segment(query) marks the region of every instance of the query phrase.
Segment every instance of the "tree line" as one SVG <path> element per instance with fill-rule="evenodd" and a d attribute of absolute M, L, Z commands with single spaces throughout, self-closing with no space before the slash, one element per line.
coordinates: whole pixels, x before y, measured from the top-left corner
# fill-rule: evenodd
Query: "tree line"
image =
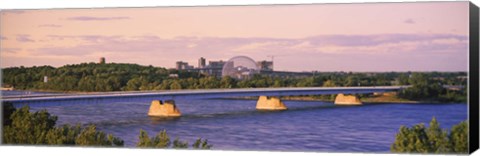
<path fill-rule="evenodd" d="M 466 86 L 467 80 L 460 77 L 468 75 L 466 72 L 397 72 L 362 73 L 342 72 L 325 72 L 317 73 L 313 76 L 305 77 L 273 77 L 266 75 L 258 74 L 248 79 L 239 80 L 229 77 L 225 77 L 219 78 L 200 73 L 149 66 L 143 66 L 135 64 L 124 64 L 110 63 L 106 64 L 86 63 L 81 64 L 67 65 L 57 68 L 49 66 L 17 67 L 4 68 L 2 78 L 4 86 L 13 86 L 17 89 L 24 90 L 63 91 L 83 91 L 88 92 L 121 91 L 164 90 L 189 89 L 239 88 L 287 87 L 321 87 L 350 86 L 379 86 L 402 85 L 412 85 L 413 87 L 402 91 L 399 95 L 403 98 L 413 100 L 420 100 L 425 99 L 432 100 L 456 102 L 466 101 L 466 87 L 462 90 L 453 91 L 444 88 L 443 85 L 455 85 Z M 44 82 L 44 76 L 48 76 L 48 82 Z M 175 74 L 179 77 L 170 77 L 169 74 Z"/>
<path fill-rule="evenodd" d="M 52 115 L 45 110 L 41 110 L 36 112 L 30 112 L 30 108 L 28 106 L 24 106 L 17 110 L 11 103 L 2 103 L 3 109 L 3 118 L 2 123 L 3 127 L 2 140 L 2 144 L 36 145 L 52 145 L 85 146 L 96 146 L 119 147 L 124 146 L 124 141 L 120 138 L 104 132 L 97 130 L 96 126 L 92 124 L 84 126 L 79 124 L 72 126 L 68 124 L 60 126 L 56 126 L 57 116 Z M 179 140 L 177 137 L 172 143 L 166 131 L 167 130 L 160 131 L 154 138 L 149 138 L 147 132 L 140 130 L 139 139 L 137 143 L 137 147 L 148 148 L 189 148 L 188 142 Z M 208 143 L 207 139 L 199 138 L 190 146 L 195 149 L 209 149 L 213 146 Z"/>

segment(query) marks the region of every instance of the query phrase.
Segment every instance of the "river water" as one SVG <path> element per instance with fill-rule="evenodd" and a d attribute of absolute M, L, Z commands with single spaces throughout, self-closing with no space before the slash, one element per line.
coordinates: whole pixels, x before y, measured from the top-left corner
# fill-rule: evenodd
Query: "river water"
<path fill-rule="evenodd" d="M 389 152 L 390 146 L 394 141 L 395 135 L 401 125 L 411 126 L 420 123 L 428 124 L 434 115 L 440 123 L 442 128 L 448 128 L 462 121 L 467 119 L 467 104 L 372 104 L 360 106 L 336 106 L 330 102 L 308 101 L 283 101 L 290 110 L 277 112 L 263 112 L 255 110 L 256 100 L 208 99 L 201 100 L 175 100 L 183 116 L 176 119 L 164 119 L 147 117 L 150 101 L 135 101 L 92 103 L 74 103 L 29 105 L 33 111 L 47 109 L 50 113 L 58 116 L 57 125 L 68 124 L 96 124 L 99 130 L 110 133 L 123 139 L 126 147 L 134 147 L 138 139 L 139 132 L 142 128 L 152 137 L 164 128 L 172 139 L 176 137 L 188 141 L 190 145 L 199 137 L 206 138 L 213 145 L 213 149 L 222 150 L 295 151 L 344 152 Z"/>

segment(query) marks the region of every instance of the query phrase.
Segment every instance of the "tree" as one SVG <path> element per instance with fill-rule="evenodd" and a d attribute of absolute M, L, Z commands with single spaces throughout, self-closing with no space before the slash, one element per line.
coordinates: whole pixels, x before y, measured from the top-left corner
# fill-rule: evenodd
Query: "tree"
<path fill-rule="evenodd" d="M 47 144 L 52 145 L 75 145 L 77 136 L 79 135 L 82 129 L 81 128 L 80 124 L 75 125 L 77 126 L 73 126 L 65 125 L 61 127 L 57 127 L 52 130 L 48 131 L 47 136 Z"/>
<path fill-rule="evenodd" d="M 177 138 L 175 138 L 175 140 L 173 142 L 173 148 L 188 148 L 188 142 L 181 141 Z"/>
<path fill-rule="evenodd" d="M 149 138 L 147 133 L 143 130 L 140 130 L 139 141 L 137 144 L 137 147 L 146 147 L 165 148 L 169 147 L 171 143 L 170 140 L 169 136 L 167 135 L 166 130 L 160 131 L 155 137 Z"/>
<path fill-rule="evenodd" d="M 113 136 L 114 135 L 108 134 L 108 135 L 103 132 L 99 131 L 96 130 L 96 126 L 94 125 L 89 125 L 89 126 L 83 129 L 78 136 L 77 136 L 75 141 L 76 145 L 87 146 L 123 146 L 123 140 L 120 139 Z"/>
<path fill-rule="evenodd" d="M 26 144 L 49 145 L 71 145 L 94 146 L 123 146 L 123 140 L 112 135 L 99 131 L 97 131 L 95 125 L 90 125 L 82 129 L 80 125 L 74 126 L 65 125 L 61 127 L 55 127 L 57 117 L 50 114 L 45 110 L 43 110 L 31 113 L 28 106 L 24 106 L 16 111 L 15 107 L 13 113 L 10 114 L 11 124 L 4 122 L 3 141 L 4 144 Z M 1 104 L 6 106 L 9 104 Z M 11 109 L 7 110 L 11 112 Z"/>
<path fill-rule="evenodd" d="M 5 126 L 4 128 L 3 137 L 4 143 L 11 144 L 46 144 L 46 136 L 49 130 L 53 128 L 57 119 L 57 116 L 51 116 L 46 110 L 42 110 L 34 113 L 29 113 L 29 106 L 25 106 L 17 110 L 13 113 L 10 118 L 11 118 L 12 122 L 10 126 Z"/>
<path fill-rule="evenodd" d="M 139 90 L 139 89 L 142 84 L 141 78 L 135 78 L 131 79 L 128 81 L 126 87 L 125 85 L 125 90 L 130 91 L 135 91 Z"/>
<path fill-rule="evenodd" d="M 170 85 L 170 89 L 173 90 L 178 90 L 182 89 L 182 87 L 178 80 L 173 80 L 173 81 Z"/>
<path fill-rule="evenodd" d="M 234 79 L 229 76 L 224 76 L 220 81 L 220 88 L 234 88 L 236 83 L 235 80 L 236 79 Z"/>
<path fill-rule="evenodd" d="M 414 126 L 410 128 L 403 126 L 400 128 L 400 132 L 397 134 L 396 139 L 394 143 L 391 148 L 391 150 L 396 152 L 417 153 L 426 153 L 430 151 L 430 148 L 428 144 L 428 139 L 425 131 L 425 127 L 423 124 L 419 124 Z"/>
<path fill-rule="evenodd" d="M 323 83 L 323 87 L 335 87 L 336 86 L 335 82 L 331 80 L 328 80 Z"/>
<path fill-rule="evenodd" d="M 433 117 L 432 120 L 429 125 L 429 128 L 426 129 L 428 139 L 432 149 L 432 152 L 437 153 L 445 153 L 450 152 L 449 149 L 448 144 L 447 131 L 441 129 L 440 126 L 435 117 Z"/>
<path fill-rule="evenodd" d="M 188 142 L 179 140 L 179 138 L 175 138 L 172 145 L 170 138 L 165 130 L 160 131 L 155 137 L 150 138 L 145 130 L 140 130 L 139 140 L 137 143 L 137 147 L 152 148 L 170 148 L 168 147 L 180 149 L 181 148 L 188 148 Z M 200 138 L 196 140 L 196 141 L 192 146 L 193 148 L 198 149 L 209 149 L 213 146 L 209 144 L 208 145 L 208 140 L 203 140 Z"/>
<path fill-rule="evenodd" d="M 153 142 L 154 147 L 161 148 L 165 148 L 169 147 L 171 143 L 170 139 L 171 138 L 167 135 L 166 130 L 164 130 L 160 132 L 156 135 L 156 137 L 152 139 L 152 144 Z"/>
<path fill-rule="evenodd" d="M 451 132 L 449 136 L 450 142 L 450 147 L 452 148 L 452 152 L 459 153 L 468 153 L 468 122 L 464 121 L 459 124 L 452 127 Z"/>
<path fill-rule="evenodd" d="M 357 86 L 361 83 L 360 82 L 358 77 L 354 75 L 350 75 L 349 77 L 348 75 L 345 86 Z"/>
<path fill-rule="evenodd" d="M 137 142 L 137 147 L 152 147 L 152 144 L 147 132 L 143 130 L 140 130 L 139 138 L 139 142 Z"/>
<path fill-rule="evenodd" d="M 214 146 L 209 144 L 208 145 L 208 141 L 207 139 L 203 140 L 201 139 L 203 138 L 199 138 L 194 142 L 196 143 L 192 144 L 193 148 L 198 149 L 210 149 L 210 148 Z"/>
<path fill-rule="evenodd" d="M 452 127 L 452 131 L 448 135 L 448 130 L 442 130 L 440 126 L 435 117 L 433 117 L 430 123 L 430 127 L 426 128 L 423 123 L 415 125 L 411 128 L 401 126 L 399 132 L 396 136 L 395 141 L 391 146 L 391 152 L 414 153 L 449 153 L 453 152 L 458 153 L 464 153 L 468 152 L 468 127 L 466 127 L 466 121 Z"/>

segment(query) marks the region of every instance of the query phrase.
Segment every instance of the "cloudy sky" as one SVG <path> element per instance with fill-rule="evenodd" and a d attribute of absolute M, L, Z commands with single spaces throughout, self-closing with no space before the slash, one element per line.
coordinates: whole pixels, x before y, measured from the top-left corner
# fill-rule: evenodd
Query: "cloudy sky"
<path fill-rule="evenodd" d="M 273 55 L 275 70 L 300 71 L 466 71 L 468 64 L 468 2 L 440 2 L 432 3 L 417 3 L 336 4 L 308 5 L 225 6 L 205 7 L 118 8 L 98 9 L 15 10 L 2 10 L 0 14 L 0 55 L 2 67 L 45 65 L 60 66 L 85 62 L 97 62 L 100 57 L 106 57 L 107 62 L 132 63 L 173 68 L 176 61 L 183 60 L 196 66 L 198 58 L 205 57 L 207 61 L 224 60 L 240 55 L 248 56 L 256 60 L 271 60 Z"/>

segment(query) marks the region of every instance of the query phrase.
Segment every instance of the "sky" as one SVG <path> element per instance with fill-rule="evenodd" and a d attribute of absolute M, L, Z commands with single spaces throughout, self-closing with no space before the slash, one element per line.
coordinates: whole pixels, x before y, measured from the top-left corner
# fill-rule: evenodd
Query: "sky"
<path fill-rule="evenodd" d="M 13 10 L 0 10 L 0 67 L 50 65 L 55 67 L 86 62 L 98 62 L 100 57 L 105 57 L 107 62 L 128 63 L 173 68 L 176 61 L 185 61 L 197 67 L 199 57 L 203 57 L 210 61 L 224 60 L 241 55 L 250 57 L 257 61 L 274 59 L 274 70 L 285 71 L 348 71 L 361 72 L 372 71 L 376 72 L 387 71 L 467 71 L 468 63 L 468 2 L 422 2 L 418 3 L 327 4 L 305 5 L 222 6 L 202 7 L 165 7 L 131 8 L 75 9 Z"/>

